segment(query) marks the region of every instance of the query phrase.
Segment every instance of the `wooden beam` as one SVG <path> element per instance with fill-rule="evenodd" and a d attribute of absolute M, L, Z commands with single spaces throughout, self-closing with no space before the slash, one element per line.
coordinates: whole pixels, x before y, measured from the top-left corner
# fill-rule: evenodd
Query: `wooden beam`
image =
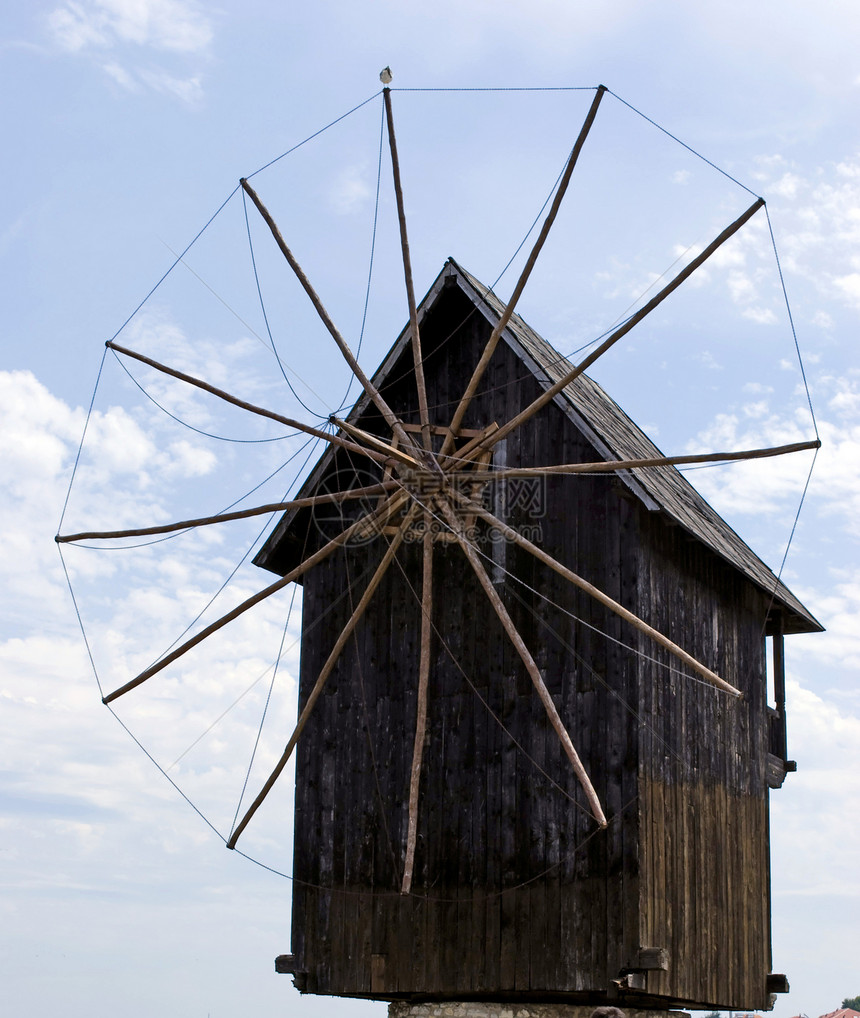
<path fill-rule="evenodd" d="M 451 492 L 462 502 L 468 504 L 469 509 L 488 523 L 508 540 L 525 549 L 554 571 L 587 593 L 668 651 L 712 684 L 738 698 L 744 694 L 698 661 L 676 644 L 594 586 L 569 569 L 476 503 L 470 502 L 455 492 Z"/>
<path fill-rule="evenodd" d="M 557 215 L 582 148 L 596 116 L 599 105 L 606 90 L 604 86 L 600 85 L 570 155 L 551 207 L 519 278 L 499 320 L 494 328 L 451 421 L 448 435 L 443 443 L 441 455 L 450 453 L 467 410 L 475 394 L 501 336 L 513 313 Z"/>
<path fill-rule="evenodd" d="M 109 340 L 105 345 L 110 349 L 139 361 L 170 376 L 206 391 L 224 401 L 260 416 L 266 417 L 296 430 L 322 439 L 379 462 L 384 462 L 385 457 L 377 452 L 373 452 L 346 440 L 277 413 L 242 400 L 202 380 L 172 368 L 144 355 L 119 345 Z"/>
<path fill-rule="evenodd" d="M 343 532 L 310 556 L 301 564 L 281 578 L 240 604 L 134 678 L 103 698 L 103 703 L 108 704 L 146 681 L 214 633 L 245 612 L 298 578 L 315 565 L 322 561 L 337 548 L 345 544 L 354 533 L 374 520 L 379 519 L 394 511 L 406 502 L 409 496 L 401 491 L 389 498 L 384 505 L 356 521 Z"/>
<path fill-rule="evenodd" d="M 279 248 L 310 299 L 318 315 L 367 394 L 372 400 L 393 432 L 398 435 L 402 444 L 408 448 L 411 443 L 403 430 L 399 421 L 379 391 L 363 371 L 353 353 L 326 310 L 321 300 L 298 262 L 284 240 L 277 225 L 271 215 L 246 179 L 242 178 L 239 183 L 251 199 L 269 228 Z"/>
<path fill-rule="evenodd" d="M 433 594 L 433 553 L 434 541 L 431 529 L 432 520 L 429 511 L 424 509 L 423 561 L 421 607 L 421 634 L 416 723 L 410 779 L 407 842 L 401 893 L 405 895 L 411 892 L 417 836 L 419 791 L 427 724 L 427 703 L 431 657 Z"/>
<path fill-rule="evenodd" d="M 157 535 L 293 509 L 308 508 L 360 498 L 384 494 L 388 491 L 401 486 L 399 482 L 392 480 L 374 485 L 265 505 L 247 509 L 223 513 L 203 518 L 191 519 L 163 525 L 118 531 L 95 531 L 66 535 L 57 535 L 55 539 L 56 543 L 72 543 L 84 540 L 113 539 Z"/>
<path fill-rule="evenodd" d="M 532 417 L 593 363 L 649 314 L 690 276 L 724 243 L 732 236 L 766 203 L 761 197 L 731 224 L 656 295 L 624 324 L 616 330 L 598 347 L 578 365 L 569 371 L 531 404 L 500 428 L 495 434 L 484 440 L 484 448 L 490 448 Z"/>
<path fill-rule="evenodd" d="M 233 850 L 238 839 L 257 810 L 269 793 L 288 762 L 303 730 L 347 642 L 364 613 L 396 554 L 417 507 L 413 504 L 406 516 L 397 535 L 393 538 L 359 602 L 336 641 L 310 693 L 295 727 L 278 762 L 261 790 L 228 840 L 227 847 Z"/>
<path fill-rule="evenodd" d="M 383 94 L 388 132 L 401 241 L 401 247 L 410 322 L 412 347 L 423 444 L 426 451 L 431 452 L 432 448 L 423 361 L 408 239 L 404 204 L 391 101 L 390 88 L 384 87 Z"/>
<path fill-rule="evenodd" d="M 439 508 L 454 533 L 510 640 L 524 664 L 547 714 L 585 794 L 593 816 L 601 828 L 606 828 L 608 824 L 595 790 L 576 751 L 534 660 L 502 602 L 473 547 L 465 535 L 453 509 L 447 501 L 439 500 Z"/>
<path fill-rule="evenodd" d="M 498 422 L 494 422 L 485 428 L 480 430 L 460 428 L 457 436 L 461 437 L 471 433 L 471 438 L 461 448 L 451 452 L 441 461 L 445 469 L 463 464 L 473 463 L 485 451 L 480 447 L 482 440 L 497 431 L 499 427 Z"/>

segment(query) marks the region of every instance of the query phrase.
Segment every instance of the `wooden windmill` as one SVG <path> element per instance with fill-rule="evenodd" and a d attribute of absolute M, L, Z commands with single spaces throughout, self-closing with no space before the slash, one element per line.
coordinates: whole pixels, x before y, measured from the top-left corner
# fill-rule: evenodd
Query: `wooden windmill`
<path fill-rule="evenodd" d="M 763 205 L 759 199 L 637 313 L 579 365 L 569 364 L 513 311 L 544 243 L 604 92 L 598 89 L 540 236 L 507 305 L 451 259 L 419 305 L 414 296 L 389 91 L 385 93 L 410 321 L 372 378 L 364 373 L 251 185 L 244 185 L 364 390 L 334 435 L 288 421 L 330 444 L 255 560 L 280 579 L 104 699 L 110 701 L 139 685 L 244 610 L 293 581 L 304 584 L 299 720 L 274 773 L 229 840 L 232 848 L 295 750 L 297 758 L 292 953 L 279 961 L 304 992 L 382 999 L 598 1003 L 617 1001 L 634 1008 L 764 1009 L 786 980 L 770 971 L 768 793 L 793 765 L 786 759 L 782 641 L 785 634 L 820 631 L 820 625 L 676 470 L 675 463 L 759 457 L 811 448 L 818 443 L 738 453 L 666 458 L 584 370 L 675 290 Z M 767 705 L 766 638 L 772 639 L 777 709 Z M 226 400 L 260 411 L 207 385 Z"/>

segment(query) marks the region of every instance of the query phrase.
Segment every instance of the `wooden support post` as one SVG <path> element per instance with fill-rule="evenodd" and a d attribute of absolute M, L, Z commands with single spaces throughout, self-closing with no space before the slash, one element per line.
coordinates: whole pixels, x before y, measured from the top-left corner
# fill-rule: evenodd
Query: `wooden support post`
<path fill-rule="evenodd" d="M 391 101 L 390 88 L 385 87 L 383 91 L 398 217 L 400 230 L 402 256 L 410 321 L 412 346 L 423 446 L 428 453 L 432 452 L 432 448 L 423 361 L 408 239 L 404 204 Z"/>
<path fill-rule="evenodd" d="M 232 850 L 241 834 L 274 785 L 286 765 L 322 691 L 343 650 L 395 556 L 415 510 L 414 506 L 409 510 L 398 534 L 393 538 L 359 602 L 335 643 L 318 677 L 280 759 L 261 790 L 228 840 L 227 847 Z"/>
<path fill-rule="evenodd" d="M 421 608 L 421 634 L 416 724 L 410 780 L 407 841 L 401 894 L 411 893 L 417 835 L 419 790 L 427 723 L 427 706 L 432 644 L 433 583 L 433 538 L 430 513 L 424 510 L 423 562 Z"/>
<path fill-rule="evenodd" d="M 605 828 L 608 824 L 595 790 L 567 732 L 536 664 L 493 585 L 472 545 L 466 537 L 452 507 L 444 499 L 440 504 L 440 510 L 457 538 L 484 591 L 518 654 L 523 662 L 553 727 L 584 791 L 593 816 L 601 828 Z"/>
<path fill-rule="evenodd" d="M 788 761 L 787 746 L 787 730 L 785 678 L 784 637 L 784 616 L 781 610 L 777 614 L 777 620 L 776 627 L 772 634 L 772 662 L 774 682 L 774 698 L 779 727 L 778 731 L 780 755 L 783 762 Z"/>

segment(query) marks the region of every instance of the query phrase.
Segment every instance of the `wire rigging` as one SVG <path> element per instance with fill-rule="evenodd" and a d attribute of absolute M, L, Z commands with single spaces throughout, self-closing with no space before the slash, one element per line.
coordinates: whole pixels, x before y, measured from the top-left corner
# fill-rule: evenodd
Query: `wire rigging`
<path fill-rule="evenodd" d="M 359 338 L 356 351 L 356 359 L 360 356 L 363 343 L 370 300 L 377 237 L 382 171 L 382 162 L 384 143 L 385 109 L 384 104 L 380 104 L 380 127 L 377 166 L 377 174 L 372 231 L 367 280 Z M 346 406 L 355 377 L 351 373 L 346 391 L 335 413 L 339 413 Z"/>
<path fill-rule="evenodd" d="M 765 207 L 765 211 L 769 233 L 778 271 L 781 288 L 797 356 L 799 367 L 801 374 L 816 438 L 820 438 L 817 422 L 805 368 L 800 347 L 791 306 L 783 274 L 782 267 L 769 210 Z"/>
<path fill-rule="evenodd" d="M 170 275 L 185 256 L 209 228 L 240 188 L 238 183 L 227 197 L 188 244 L 174 260 L 164 273 L 117 330 L 110 338 L 109 342 L 115 341 Z"/>
<path fill-rule="evenodd" d="M 259 725 L 231 826 L 232 832 L 239 816 L 261 740 L 272 697 L 274 686 L 285 652 L 285 646 L 297 590 L 294 583 L 289 607 L 281 633 L 279 647 L 273 663 L 166 769 L 159 764 L 112 707 L 108 705 L 112 714 L 140 749 L 214 833 L 224 842 L 228 840 L 192 801 L 168 773 L 251 691 L 271 668 L 272 674 Z M 551 599 L 483 551 L 475 541 L 473 548 L 494 569 L 498 569 L 516 585 L 580 625 L 585 627 L 628 652 L 668 672 L 705 686 L 711 691 L 715 688 L 703 679 L 674 667 L 613 636 L 579 617 L 567 608 Z M 506 585 L 509 591 L 566 649 L 592 676 L 614 696 L 628 713 L 675 757 L 681 766 L 692 767 L 691 762 L 685 760 L 669 746 L 636 708 L 625 700 L 549 623 L 512 585 Z M 517 740 L 478 689 L 454 653 L 445 635 L 433 622 L 432 627 L 435 636 L 459 672 L 493 719 L 542 776 L 580 809 L 588 813 L 587 809 L 564 789 L 526 750 Z M 277 348 L 270 324 L 257 265 L 244 190 L 242 194 L 244 220 L 248 241 L 251 265 L 263 318 L 270 345 L 284 379 L 295 397 L 305 410 L 316 418 L 328 420 L 329 414 L 316 414 L 300 397 L 290 380 Z M 357 352 L 360 353 L 364 338 L 371 296 L 376 252 L 380 202 L 385 117 L 383 107 L 380 128 L 376 191 L 365 294 Z M 355 647 L 358 678 L 361 690 L 362 705 L 377 796 L 382 806 L 381 815 L 396 875 L 398 871 L 398 860 L 383 803 L 379 769 L 370 733 L 369 714 L 358 638 L 354 630 L 350 638 Z M 111 338 L 116 339 L 140 311 L 181 261 L 238 319 L 238 314 L 223 301 L 185 261 L 184 257 L 241 188 L 238 184 L 181 253 L 175 256 L 175 260 Z M 770 216 L 766 208 L 767 221 L 781 285 L 816 437 L 818 437 L 818 428 L 791 308 L 789 302 Z M 599 832 L 595 831 L 583 839 L 563 858 L 541 873 L 517 885 L 470 898 L 447 899 L 412 893 L 416 899 L 430 901 L 458 900 L 460 904 L 470 901 L 490 900 L 540 879 L 583 850 L 588 842 Z M 294 434 L 264 439 L 237 439 L 210 434 L 195 427 L 177 417 L 158 402 L 133 375 L 121 359 L 121 365 L 130 379 L 150 401 L 164 413 L 179 424 L 203 436 L 217 440 L 245 444 L 256 444 L 285 440 Z M 560 92 L 595 91 L 591 86 L 538 87 L 395 89 L 399 92 Z M 616 100 L 705 163 L 751 195 L 756 194 L 732 176 L 612 91 L 607 89 Z M 278 473 L 310 446 L 307 455 L 284 493 L 284 500 L 303 474 L 319 440 L 313 437 L 308 439 L 290 457 L 265 479 L 221 512 L 225 512 L 239 504 Z M 380 90 L 320 129 L 248 175 L 246 179 L 253 177 L 274 165 L 382 95 Z M 559 356 L 558 364 L 566 363 L 568 359 L 597 344 L 614 330 L 622 319 L 626 325 L 634 315 L 626 315 L 690 251 L 689 246 L 631 305 L 623 311 L 615 323 L 599 336 L 578 348 L 565 358 Z M 106 349 L 103 354 L 60 518 L 60 528 L 66 514 L 92 415 L 105 361 Z M 270 525 L 268 519 L 235 567 L 203 609 L 156 661 L 171 650 L 197 623 L 245 562 Z M 360 577 L 352 577 L 349 566 L 349 556 L 345 555 L 346 583 L 345 588 L 312 624 L 302 627 L 302 638 L 320 623 L 344 598 L 348 599 L 350 611 L 354 611 L 353 596 L 354 584 L 369 571 L 364 571 Z M 62 549 L 59 547 L 62 565 L 100 696 L 103 692 L 101 681 Z M 564 173 L 564 169 L 556 179 L 547 197 L 523 238 L 493 283 L 490 292 L 501 280 L 510 268 L 540 220 L 558 187 Z M 817 456 L 816 450 L 803 490 L 771 597 L 773 603 L 809 487 Z M 478 313 L 478 307 L 473 307 L 465 319 L 435 346 L 430 353 L 435 353 L 451 340 L 471 315 Z M 290 880 L 293 878 L 237 849 L 239 854 L 261 868 Z M 394 560 L 419 606 L 423 610 L 421 599 L 396 554 Z M 635 796 L 610 818 L 610 823 L 616 822 L 636 801 L 639 796 Z M 351 375 L 338 412 L 347 404 L 355 378 Z M 429 507 L 425 506 L 440 526 L 451 531 L 446 521 Z M 498 386 L 482 389 L 480 393 L 488 393 L 514 385 L 517 379 Z M 142 547 L 178 536 L 178 532 L 150 542 L 123 547 Z M 353 894 L 345 889 L 312 885 L 331 893 Z M 346 458 L 356 472 L 351 452 L 347 451 Z M 265 342 L 240 318 L 243 324 L 258 338 Z M 399 892 L 377 892 L 381 897 Z M 423 504 L 413 493 L 416 502 Z"/>
<path fill-rule="evenodd" d="M 248 180 L 264 171 L 318 137 L 371 102 L 383 93 L 381 89 L 329 123 L 251 173 L 244 177 Z"/>
<path fill-rule="evenodd" d="M 758 197 L 757 193 L 745 185 L 705 156 L 628 102 L 610 89 L 606 91 L 626 107 L 702 161 L 754 197 Z"/>
<path fill-rule="evenodd" d="M 271 348 L 281 373 L 290 391 L 303 408 L 315 418 L 319 420 L 324 420 L 327 414 L 318 414 L 309 407 L 299 395 L 289 378 L 275 342 L 272 332 L 263 296 L 257 265 L 247 206 L 247 198 L 244 190 L 242 190 L 242 203 L 251 263 L 256 289 L 265 326 Z M 323 402 L 322 397 L 306 382 L 296 373 L 296 377 Z"/>
<path fill-rule="evenodd" d="M 116 351 L 111 351 L 118 364 L 122 367 L 128 377 L 144 396 L 166 415 L 185 428 L 204 437 L 219 441 L 237 444 L 262 444 L 283 441 L 297 436 L 300 432 L 289 432 L 283 435 L 257 439 L 241 439 L 233 437 L 219 435 L 200 429 L 179 417 L 169 410 L 153 396 L 132 372 L 124 360 L 120 358 Z"/>
<path fill-rule="evenodd" d="M 62 530 L 62 526 L 68 506 L 81 458 L 85 441 L 94 410 L 95 402 L 102 376 L 107 352 L 107 347 L 103 351 L 98 370 L 96 380 L 91 397 L 80 441 L 77 450 L 70 477 L 57 528 L 57 534 Z"/>
<path fill-rule="evenodd" d="M 272 676 L 253 748 L 250 757 L 243 784 L 230 828 L 231 835 L 236 825 L 245 795 L 260 742 L 272 695 L 282 657 L 293 610 L 298 587 L 294 584 L 291 593 L 290 602 L 281 635 L 279 647 L 272 671 Z"/>

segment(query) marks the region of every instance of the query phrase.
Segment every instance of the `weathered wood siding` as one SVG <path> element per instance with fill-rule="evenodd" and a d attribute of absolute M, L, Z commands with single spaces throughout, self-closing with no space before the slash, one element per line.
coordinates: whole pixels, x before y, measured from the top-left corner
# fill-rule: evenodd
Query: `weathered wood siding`
<path fill-rule="evenodd" d="M 767 1008 L 766 976 L 770 972 L 768 791 L 766 780 L 767 729 L 764 619 L 767 613 L 767 599 L 730 568 L 676 528 L 661 528 L 657 520 L 647 534 L 648 561 L 643 560 L 641 602 L 650 605 L 654 623 L 743 691 L 744 701 L 732 699 L 691 678 L 643 664 L 640 697 L 640 788 L 643 943 L 668 947 L 671 961 L 669 971 L 649 973 L 648 990 L 719 1008 Z"/>
<path fill-rule="evenodd" d="M 508 486 L 506 519 L 515 527 L 538 527 L 537 543 L 750 693 L 742 704 L 666 668 L 667 658 L 599 605 L 518 549 L 481 539 L 494 579 L 505 569 L 523 581 L 496 584 L 542 673 L 611 821 L 607 831 L 599 832 L 530 681 L 458 547 L 439 543 L 436 550 L 435 640 L 412 896 L 400 896 L 416 703 L 419 625 L 420 545 L 403 546 L 339 663 L 298 747 L 293 944 L 299 983 L 310 992 L 368 996 L 599 1001 L 616 992 L 614 981 L 637 965 L 640 947 L 668 948 L 669 969 L 648 974 L 643 1004 L 682 1001 L 739 1009 L 761 1007 L 768 961 L 766 789 L 764 785 L 762 599 L 731 570 L 631 497 L 611 476 L 548 477 L 545 492 Z M 304 700 L 383 549 L 379 540 L 335 554 L 305 579 L 300 701 Z M 429 314 L 422 328 L 429 400 L 436 423 L 447 423 L 488 334 L 487 322 L 457 290 L 451 288 Z M 510 465 L 572 462 L 599 458 L 570 421 L 552 404 L 507 439 L 499 453 Z M 537 383 L 503 343 L 464 424 L 472 428 L 506 420 L 538 395 Z M 406 365 L 391 374 L 384 394 L 396 411 L 416 421 L 414 387 Z M 293 526 L 293 542 L 309 548 L 320 538 L 308 515 Z M 384 431 L 369 412 L 361 424 Z M 336 468 L 349 470 L 347 457 L 338 454 Z"/>

